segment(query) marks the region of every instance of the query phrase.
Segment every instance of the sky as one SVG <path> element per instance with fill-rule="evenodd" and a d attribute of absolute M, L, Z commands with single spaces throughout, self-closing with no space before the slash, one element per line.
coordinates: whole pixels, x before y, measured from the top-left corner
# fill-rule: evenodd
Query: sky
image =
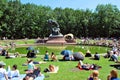
<path fill-rule="evenodd" d="M 21 3 L 25 4 L 28 3 L 32 3 L 37 5 L 48 6 L 49 6 L 54 9 L 55 8 L 57 7 L 66 8 L 81 9 L 87 9 L 87 8 L 91 10 L 95 10 L 96 6 L 99 4 L 110 4 L 118 6 L 116 7 L 119 8 L 120 11 L 120 0 L 21 0 Z"/>

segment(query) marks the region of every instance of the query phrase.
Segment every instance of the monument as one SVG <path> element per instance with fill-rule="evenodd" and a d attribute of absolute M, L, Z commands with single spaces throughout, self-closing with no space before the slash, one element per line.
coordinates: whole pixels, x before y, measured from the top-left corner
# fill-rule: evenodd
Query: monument
<path fill-rule="evenodd" d="M 51 19 L 47 20 L 49 27 L 50 25 L 51 34 L 50 34 L 48 39 L 46 43 L 51 44 L 65 44 L 66 42 L 63 35 L 62 34 L 61 32 L 60 34 L 60 29 L 59 24 L 54 20 Z"/>
<path fill-rule="evenodd" d="M 75 45 L 76 41 L 73 34 L 71 33 L 64 35 L 65 41 L 68 43 L 72 43 L 73 44 L 74 43 Z"/>

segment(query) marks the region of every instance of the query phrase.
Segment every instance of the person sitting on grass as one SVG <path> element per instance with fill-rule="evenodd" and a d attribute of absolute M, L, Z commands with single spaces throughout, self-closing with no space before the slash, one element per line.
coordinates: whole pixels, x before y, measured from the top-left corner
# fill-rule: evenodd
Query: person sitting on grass
<path fill-rule="evenodd" d="M 118 78 L 118 74 L 117 70 L 111 70 L 109 75 L 107 76 L 107 80 L 120 80 L 120 78 Z"/>
<path fill-rule="evenodd" d="M 52 61 L 57 61 L 56 55 L 55 55 L 52 51 L 51 56 Z"/>
<path fill-rule="evenodd" d="M 5 71 L 4 67 L 6 64 L 2 61 L 0 61 L 0 80 L 8 80 L 8 78 L 6 70 Z"/>
<path fill-rule="evenodd" d="M 100 60 L 100 55 L 96 52 L 94 56 L 95 61 L 96 60 Z"/>
<path fill-rule="evenodd" d="M 32 50 L 28 51 L 27 56 L 27 58 L 36 58 L 36 54 L 34 50 L 30 51 Z"/>
<path fill-rule="evenodd" d="M 108 53 L 104 55 L 104 58 L 110 58 L 111 54 L 111 52 L 109 51 L 106 52 Z"/>
<path fill-rule="evenodd" d="M 114 52 L 110 58 L 110 61 L 113 61 L 118 62 L 118 57 L 117 52 Z"/>
<path fill-rule="evenodd" d="M 20 73 L 19 75 L 19 70 L 17 69 L 17 65 L 16 64 L 12 66 L 12 70 L 10 70 L 10 66 L 8 66 L 8 78 L 11 79 L 17 77 L 19 77 Z"/>
<path fill-rule="evenodd" d="M 1 53 L 1 56 L 6 56 L 7 52 L 4 48 Z"/>
<path fill-rule="evenodd" d="M 44 61 L 49 61 L 49 54 L 47 50 L 44 57 Z"/>
<path fill-rule="evenodd" d="M 74 61 L 75 60 L 73 56 L 74 55 L 64 55 L 63 58 L 63 60 L 68 61 L 72 61 L 73 60 Z"/>
<path fill-rule="evenodd" d="M 88 50 L 85 55 L 85 57 L 92 57 L 91 52 Z"/>
<path fill-rule="evenodd" d="M 90 76 L 87 80 L 102 80 L 100 79 L 99 79 L 98 75 L 99 77 L 99 73 L 98 70 L 94 70 Z"/>
<path fill-rule="evenodd" d="M 31 58 L 28 62 L 27 67 L 28 65 L 28 69 L 24 71 L 26 71 L 26 73 L 32 72 L 35 68 L 35 64 L 34 66 L 33 61 Z"/>

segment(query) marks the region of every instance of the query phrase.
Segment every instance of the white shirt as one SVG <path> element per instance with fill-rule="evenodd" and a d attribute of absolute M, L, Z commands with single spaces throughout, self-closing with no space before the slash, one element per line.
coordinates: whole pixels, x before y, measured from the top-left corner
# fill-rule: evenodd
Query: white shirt
<path fill-rule="evenodd" d="M 8 73 L 8 77 L 14 78 L 15 77 L 19 77 L 20 73 L 19 75 L 19 70 L 13 70 L 15 71 L 11 71 Z"/>
<path fill-rule="evenodd" d="M 4 80 L 5 78 L 5 73 L 7 76 L 7 73 L 5 69 L 4 68 L 0 68 L 0 80 Z"/>

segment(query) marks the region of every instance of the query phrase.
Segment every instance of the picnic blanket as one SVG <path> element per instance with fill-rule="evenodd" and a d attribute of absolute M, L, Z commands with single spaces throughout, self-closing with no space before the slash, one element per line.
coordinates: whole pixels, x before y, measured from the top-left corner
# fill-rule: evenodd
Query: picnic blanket
<path fill-rule="evenodd" d="M 23 79 L 26 75 L 27 74 L 22 74 L 18 77 L 10 79 L 13 80 L 23 80 Z M 44 80 L 45 77 L 43 73 L 42 75 L 34 79 L 35 80 Z"/>

